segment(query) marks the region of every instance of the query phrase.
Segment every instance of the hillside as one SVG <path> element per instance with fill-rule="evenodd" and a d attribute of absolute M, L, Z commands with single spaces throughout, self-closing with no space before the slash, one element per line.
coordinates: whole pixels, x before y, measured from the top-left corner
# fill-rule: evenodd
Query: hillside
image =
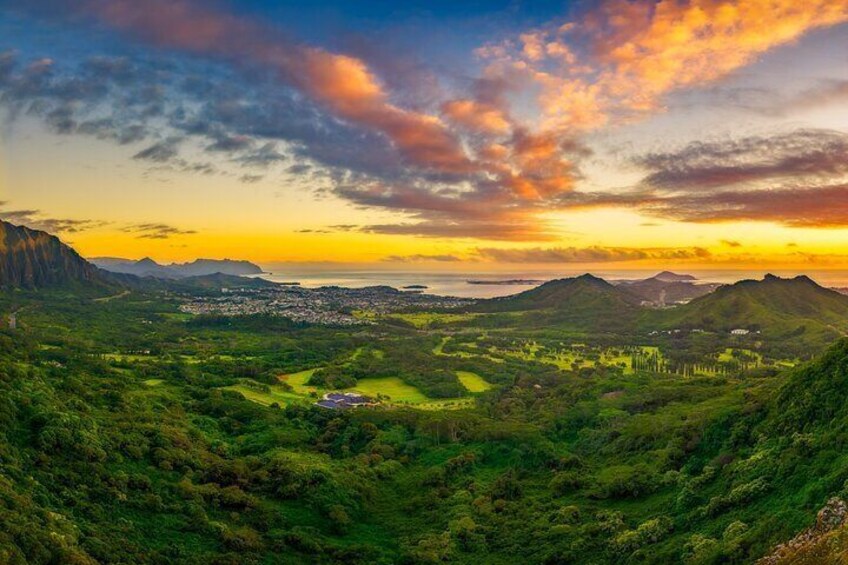
<path fill-rule="evenodd" d="M 82 283 L 90 284 L 94 283 L 103 284 L 104 280 L 98 269 L 86 261 L 70 247 L 64 244 L 56 237 L 45 232 L 0 221 L 0 287 L 32 289 Z"/>
<path fill-rule="evenodd" d="M 471 308 L 471 312 L 511 314 L 513 323 L 526 328 L 547 326 L 567 328 L 580 331 L 611 332 L 630 332 L 640 311 L 638 298 L 623 291 L 600 278 L 587 274 L 578 277 L 553 280 L 538 287 L 515 295 L 481 301 Z M 501 316 L 494 316 L 490 322 L 500 326 L 504 321 Z"/>
<path fill-rule="evenodd" d="M 622 281 L 615 285 L 621 289 L 635 296 L 642 302 L 658 306 L 672 305 L 678 303 L 684 303 L 708 294 L 719 288 L 721 284 L 709 283 L 697 284 L 689 280 L 668 280 L 661 277 L 662 274 L 644 280 Z"/>
<path fill-rule="evenodd" d="M 585 274 L 578 277 L 553 280 L 535 288 L 514 295 L 481 301 L 474 309 L 480 312 L 506 312 L 549 309 L 561 310 L 566 309 L 587 312 L 596 312 L 618 308 L 629 309 L 636 304 L 635 299 L 622 292 L 614 286 L 602 279 L 589 274 Z"/>
<path fill-rule="evenodd" d="M 657 280 L 664 282 L 692 282 L 697 280 L 697 278 L 691 275 L 687 274 L 680 274 L 669 271 L 663 271 L 651 278 Z"/>
<path fill-rule="evenodd" d="M 848 297 L 832 290 L 822 287 L 806 276 L 786 279 L 767 274 L 762 281 L 748 280 L 721 287 L 714 292 L 677 308 L 657 312 L 651 319 L 663 327 L 727 332 L 736 328 L 762 332 L 764 336 L 776 338 L 793 338 L 829 342 L 839 336 L 848 326 Z"/>
<path fill-rule="evenodd" d="M 100 257 L 90 260 L 97 266 L 107 271 L 122 274 L 129 274 L 141 277 L 151 277 L 163 279 L 181 279 L 181 278 L 221 274 L 237 276 L 262 274 L 262 269 L 249 261 L 225 259 L 221 260 L 207 259 L 199 259 L 186 263 L 174 263 L 167 265 L 160 264 L 150 258 L 146 258 L 136 261 L 128 259 L 107 257 Z"/>

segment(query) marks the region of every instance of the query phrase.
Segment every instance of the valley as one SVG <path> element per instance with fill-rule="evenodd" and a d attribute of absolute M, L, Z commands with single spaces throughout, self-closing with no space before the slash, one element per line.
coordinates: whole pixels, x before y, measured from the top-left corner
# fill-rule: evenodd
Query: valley
<path fill-rule="evenodd" d="M 529 563 L 749 563 L 774 552 L 774 562 L 823 549 L 816 533 L 779 548 L 815 523 L 827 501 L 847 497 L 848 463 L 841 448 L 848 434 L 846 404 L 848 298 L 805 278 L 746 281 L 721 287 L 681 305 L 658 307 L 593 276 L 556 280 L 510 297 L 487 300 L 456 300 L 384 289 L 296 289 L 225 275 L 162 279 L 102 274 L 83 265 L 69 270 L 67 282 L 0 292 L 0 312 L 17 312 L 16 326 L 0 329 L 0 517 L 0 557 L 4 562 L 297 563 L 512 563 L 516 553 Z M 326 312 L 348 316 L 359 323 L 287 315 L 301 300 Z M 281 303 L 287 307 L 245 311 L 197 306 L 203 304 Z M 844 551 L 838 523 L 827 532 L 830 552 Z M 325 399 L 349 393 L 362 405 L 336 404 Z M 73 256 L 65 249 L 55 261 Z"/>

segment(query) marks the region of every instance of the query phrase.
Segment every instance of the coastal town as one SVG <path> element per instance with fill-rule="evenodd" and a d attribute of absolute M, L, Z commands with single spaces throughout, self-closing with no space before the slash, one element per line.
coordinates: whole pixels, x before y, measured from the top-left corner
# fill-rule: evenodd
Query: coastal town
<path fill-rule="evenodd" d="M 410 291 L 402 291 L 386 286 L 377 286 L 355 289 L 333 286 L 311 289 L 290 285 L 276 285 L 262 288 L 221 288 L 219 294 L 192 297 L 179 308 L 182 312 L 195 315 L 243 316 L 254 315 L 271 315 L 284 317 L 298 323 L 345 326 L 372 324 L 371 320 L 355 314 L 361 312 L 381 314 L 402 311 L 411 308 L 445 309 L 458 308 L 472 304 L 474 300 L 432 295 Z"/>

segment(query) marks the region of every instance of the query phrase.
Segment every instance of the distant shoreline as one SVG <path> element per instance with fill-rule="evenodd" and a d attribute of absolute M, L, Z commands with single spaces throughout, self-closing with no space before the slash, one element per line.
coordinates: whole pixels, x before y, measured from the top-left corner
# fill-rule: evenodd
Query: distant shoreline
<path fill-rule="evenodd" d="M 497 286 L 518 285 L 532 285 L 541 284 L 547 281 L 542 280 L 532 279 L 520 279 L 498 280 L 475 280 L 466 280 L 467 284 L 474 285 L 493 285 Z"/>

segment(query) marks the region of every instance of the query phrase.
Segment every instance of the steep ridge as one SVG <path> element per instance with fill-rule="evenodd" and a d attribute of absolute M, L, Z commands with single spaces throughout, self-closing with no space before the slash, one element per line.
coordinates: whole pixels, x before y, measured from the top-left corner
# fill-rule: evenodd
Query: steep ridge
<path fill-rule="evenodd" d="M 32 289 L 68 285 L 77 283 L 102 284 L 106 281 L 97 268 L 83 259 L 78 253 L 54 236 L 44 232 L 0 221 L 0 287 Z"/>

